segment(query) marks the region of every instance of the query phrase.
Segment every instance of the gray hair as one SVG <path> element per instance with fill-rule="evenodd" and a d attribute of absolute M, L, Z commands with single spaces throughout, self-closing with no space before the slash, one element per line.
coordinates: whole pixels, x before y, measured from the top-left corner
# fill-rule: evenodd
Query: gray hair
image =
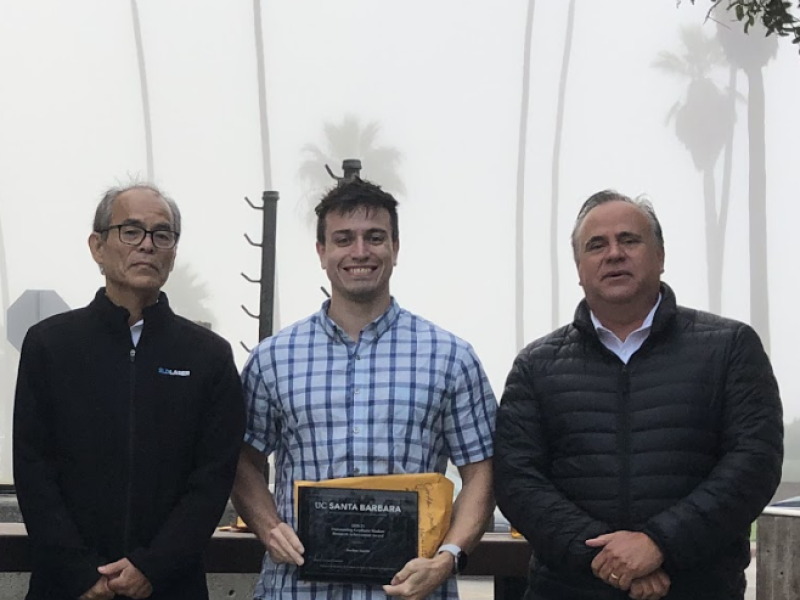
<path fill-rule="evenodd" d="M 93 231 L 107 236 L 107 230 L 111 224 L 113 207 L 114 203 L 119 196 L 124 193 L 136 189 L 143 189 L 151 191 L 163 199 L 168 206 L 172 217 L 172 224 L 173 230 L 180 234 L 181 230 L 181 213 L 175 201 L 166 195 L 154 184 L 147 182 L 137 182 L 121 187 L 113 187 L 106 190 L 96 209 L 93 224 Z"/>
<path fill-rule="evenodd" d="M 620 201 L 633 205 L 642 211 L 648 219 L 653 235 L 663 253 L 664 247 L 663 231 L 652 204 L 647 196 L 641 195 L 633 199 L 610 188 L 591 195 L 583 204 L 578 214 L 572 231 L 571 238 L 574 259 L 577 263 L 579 254 L 578 241 L 578 233 L 589 212 L 598 206 L 613 201 Z"/>

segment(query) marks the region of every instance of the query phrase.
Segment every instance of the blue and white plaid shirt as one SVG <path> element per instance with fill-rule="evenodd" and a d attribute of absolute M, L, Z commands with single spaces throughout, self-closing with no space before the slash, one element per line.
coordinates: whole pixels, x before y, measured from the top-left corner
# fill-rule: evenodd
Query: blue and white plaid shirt
<path fill-rule="evenodd" d="M 404 310 L 393 299 L 387 311 L 363 330 L 356 343 L 327 316 L 328 300 L 316 314 L 263 341 L 251 354 L 243 373 L 248 415 L 245 441 L 266 455 L 275 452 L 275 498 L 280 517 L 295 529 L 293 486 L 295 480 L 321 480 L 343 477 L 404 473 L 445 472 L 448 458 L 458 467 L 492 457 L 492 439 L 497 403 L 480 362 L 468 344 L 431 323 Z M 387 598 L 380 586 L 299 582 L 293 565 L 274 564 L 266 554 L 254 598 L 373 600 Z M 451 578 L 430 597 L 444 600 L 458 598 L 455 579 Z"/>

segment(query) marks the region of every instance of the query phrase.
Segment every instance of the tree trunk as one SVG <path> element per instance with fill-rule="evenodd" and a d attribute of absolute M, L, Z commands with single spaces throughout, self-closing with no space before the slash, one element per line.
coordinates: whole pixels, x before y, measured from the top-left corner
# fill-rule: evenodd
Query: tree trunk
<path fill-rule="evenodd" d="M 272 191 L 271 157 L 267 105 L 264 51 L 260 0 L 253 0 L 254 28 L 258 90 L 260 130 L 262 157 L 263 191 Z M 279 298 L 277 291 L 278 269 L 275 264 L 275 291 L 273 302 L 273 334 L 280 329 L 280 321 Z"/>
<path fill-rule="evenodd" d="M 255 42 L 259 107 L 260 131 L 262 155 L 262 167 L 264 186 L 264 191 L 272 191 L 272 181 L 270 155 L 270 146 L 267 105 L 264 52 L 260 0 L 253 0 Z"/>
<path fill-rule="evenodd" d="M 2 227 L 2 223 L 0 221 L 0 287 L 2 291 L 0 293 L 0 302 L 2 310 L 2 319 L 7 329 L 7 311 L 10 304 L 10 301 L 8 285 L 8 279 L 7 262 L 4 238 Z"/>
<path fill-rule="evenodd" d="M 717 222 L 717 239 L 716 244 L 717 262 L 720 273 L 719 279 L 720 291 L 720 312 L 721 310 L 722 284 L 722 274 L 724 270 L 724 260 L 727 224 L 729 210 L 732 173 L 734 136 L 736 123 L 735 119 L 737 87 L 737 67 L 730 65 L 729 70 L 728 95 L 728 110 L 731 121 L 724 152 L 723 164 L 722 185 L 720 200 L 719 214 Z"/>
<path fill-rule="evenodd" d="M 529 0 L 527 13 L 524 44 L 522 89 L 521 100 L 516 199 L 515 224 L 515 350 L 520 350 L 525 342 L 524 311 L 525 305 L 524 298 L 525 280 L 524 257 L 524 209 L 525 187 L 525 172 L 527 149 L 527 129 L 529 106 L 530 68 L 530 57 L 535 0 Z"/>
<path fill-rule="evenodd" d="M 749 215 L 751 324 L 760 336 L 765 349 L 769 353 L 770 343 L 770 335 L 767 234 L 766 191 L 765 97 L 762 69 L 757 68 L 747 70 L 748 84 L 748 128 L 749 150 Z"/>
<path fill-rule="evenodd" d="M 0 449 L 0 483 L 11 482 L 12 476 L 10 469 L 11 463 L 10 459 L 12 442 L 11 429 L 10 425 L 12 420 L 13 408 L 13 391 L 16 375 L 12 364 L 13 358 L 11 344 L 7 342 L 8 317 L 7 312 L 10 302 L 8 284 L 8 276 L 6 252 L 2 226 L 0 222 L 0 289 L 0 300 L 2 315 L 0 315 L 3 325 L 0 329 L 2 336 L 0 342 L 0 393 L 0 432 L 6 433 Z"/>
<path fill-rule="evenodd" d="M 558 100 L 552 160 L 551 185 L 550 241 L 551 271 L 551 324 L 554 329 L 560 325 L 559 311 L 560 293 L 558 247 L 561 241 L 558 235 L 558 210 L 560 175 L 560 159 L 565 107 L 565 96 L 569 70 L 569 66 L 574 25 L 575 0 L 571 0 L 569 5 L 558 95 Z"/>
<path fill-rule="evenodd" d="M 722 277 L 719 248 L 719 230 L 717 222 L 716 195 L 713 164 L 704 169 L 703 174 L 705 225 L 707 265 L 708 299 L 709 312 L 720 314 L 721 308 L 721 286 Z"/>
<path fill-rule="evenodd" d="M 154 165 L 152 131 L 147 76 L 138 8 L 136 0 L 131 0 L 131 8 L 139 74 L 143 113 L 145 139 L 147 172 L 147 178 L 148 182 L 154 182 Z"/>

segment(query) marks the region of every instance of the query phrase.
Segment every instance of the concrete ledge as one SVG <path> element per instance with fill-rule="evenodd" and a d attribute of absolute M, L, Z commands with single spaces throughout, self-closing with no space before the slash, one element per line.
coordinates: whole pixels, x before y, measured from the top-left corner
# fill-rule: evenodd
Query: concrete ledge
<path fill-rule="evenodd" d="M 23 519 L 18 504 L 16 494 L 11 493 L 9 494 L 0 494 L 0 523 L 22 523 Z M 232 504 L 229 500 L 220 521 L 221 526 L 234 524 L 236 520 L 237 514 Z"/>
<path fill-rule="evenodd" d="M 17 499 L 15 494 L 0 494 L 0 522 L 7 523 L 22 523 L 22 517 L 18 506 Z"/>

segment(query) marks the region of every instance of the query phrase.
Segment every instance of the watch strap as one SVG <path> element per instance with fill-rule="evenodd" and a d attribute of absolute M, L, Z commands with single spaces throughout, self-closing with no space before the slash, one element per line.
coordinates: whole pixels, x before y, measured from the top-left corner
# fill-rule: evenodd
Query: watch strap
<path fill-rule="evenodd" d="M 454 563 L 453 572 L 456 574 L 460 573 L 461 569 L 461 564 L 465 555 L 464 551 L 457 545 L 453 544 L 442 544 L 437 551 L 437 555 L 443 552 L 446 552 L 452 555 L 454 559 Z"/>

